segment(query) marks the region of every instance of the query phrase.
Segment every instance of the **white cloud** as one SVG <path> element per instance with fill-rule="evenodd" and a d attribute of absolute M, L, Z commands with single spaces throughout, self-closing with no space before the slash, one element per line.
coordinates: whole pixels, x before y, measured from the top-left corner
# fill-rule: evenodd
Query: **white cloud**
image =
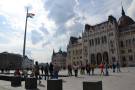
<path fill-rule="evenodd" d="M 134 19 L 135 21 L 135 0 L 133 0 L 130 6 L 127 10 L 128 15 Z"/>
<path fill-rule="evenodd" d="M 116 1 L 112 0 L 100 0 L 102 1 L 96 0 L 84 0 L 86 1 L 80 0 L 29 0 L 1 0 L 0 3 L 0 16 L 4 16 L 0 18 L 4 18 L 0 24 L 2 25 L 0 35 L 1 39 L 9 41 L 6 43 L 0 43 L 1 51 L 6 51 L 13 52 L 22 53 L 23 45 L 24 31 L 26 12 L 25 6 L 30 6 L 29 12 L 31 12 L 35 14 L 34 18 L 29 18 L 28 21 L 26 48 L 26 53 L 35 59 L 42 62 L 49 61 L 50 61 L 53 48 L 57 50 L 61 47 L 62 47 L 62 49 L 66 50 L 66 46 L 71 35 L 76 36 L 80 35 L 83 29 L 85 23 L 88 23 L 92 25 L 102 22 L 107 20 L 109 14 L 111 14 L 117 17 L 120 17 L 121 11 L 120 4 L 121 0 Z M 127 8 L 128 15 L 132 16 L 130 17 L 135 17 L 134 11 L 135 7 L 134 9 L 135 0 L 125 0 L 124 7 Z M 31 32 L 35 31 L 37 33 L 36 34 Z M 32 41 L 37 44 L 34 44 L 30 41 L 34 40 Z"/>

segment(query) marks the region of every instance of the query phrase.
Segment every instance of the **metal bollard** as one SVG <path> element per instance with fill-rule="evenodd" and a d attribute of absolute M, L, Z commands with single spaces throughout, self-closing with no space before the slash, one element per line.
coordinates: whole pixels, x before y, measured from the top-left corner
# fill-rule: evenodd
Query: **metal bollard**
<path fill-rule="evenodd" d="M 55 79 L 57 80 L 53 79 L 51 80 L 47 80 L 47 90 L 62 90 L 62 79 Z"/>
<path fill-rule="evenodd" d="M 36 78 L 28 77 L 30 78 L 26 78 L 25 83 L 25 89 L 33 89 L 31 90 L 36 89 L 37 89 L 37 79 Z"/>
<path fill-rule="evenodd" d="M 21 86 L 21 77 L 19 76 L 15 76 L 11 77 L 11 85 L 12 87 L 16 87 Z"/>
<path fill-rule="evenodd" d="M 97 81 L 99 82 L 83 82 L 83 90 L 102 90 L 102 81 Z"/>

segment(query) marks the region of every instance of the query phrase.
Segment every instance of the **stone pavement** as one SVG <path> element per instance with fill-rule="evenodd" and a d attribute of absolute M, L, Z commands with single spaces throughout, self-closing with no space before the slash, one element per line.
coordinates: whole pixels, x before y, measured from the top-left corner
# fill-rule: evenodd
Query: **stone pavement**
<path fill-rule="evenodd" d="M 110 76 L 105 76 L 101 77 L 99 74 L 99 70 L 97 69 L 95 73 L 97 74 L 94 76 L 83 75 L 79 75 L 79 77 L 77 77 L 77 78 L 73 76 L 71 77 L 61 77 L 60 79 L 64 80 L 63 81 L 63 90 L 83 90 L 83 87 L 82 82 L 85 81 L 93 82 L 94 81 L 98 81 L 102 80 L 103 84 L 103 90 L 135 90 L 135 67 L 130 67 L 126 68 L 122 68 L 122 72 L 120 73 L 112 73 L 112 70 L 110 70 Z M 11 87 L 11 83 L 8 81 L 4 81 L 0 80 L 0 90 L 25 90 L 24 82 L 22 82 L 22 86 L 20 87 Z M 43 80 L 42 81 L 41 85 L 38 85 L 38 90 L 47 90 L 47 81 Z M 65 71 L 63 71 L 59 73 L 63 74 L 67 74 L 67 72 Z"/>

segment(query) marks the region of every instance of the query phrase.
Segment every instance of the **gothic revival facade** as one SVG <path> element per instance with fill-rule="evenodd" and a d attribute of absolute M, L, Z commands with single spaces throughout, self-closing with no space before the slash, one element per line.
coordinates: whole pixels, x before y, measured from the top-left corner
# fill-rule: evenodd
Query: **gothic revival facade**
<path fill-rule="evenodd" d="M 67 65 L 70 64 L 76 63 L 79 64 L 82 62 L 83 62 L 82 55 L 82 39 L 80 36 L 79 38 L 75 37 L 70 37 L 69 45 L 67 47 Z"/>
<path fill-rule="evenodd" d="M 116 18 L 111 15 L 109 16 L 107 21 L 101 23 L 93 26 L 88 24 L 85 25 L 85 28 L 82 34 L 82 43 L 81 47 L 82 51 L 82 60 L 84 63 L 91 63 L 99 65 L 101 62 L 105 62 L 111 64 L 114 62 L 119 61 L 122 67 L 123 66 L 131 66 L 135 65 L 135 23 L 133 19 L 126 15 L 122 6 L 122 15 L 117 22 Z M 71 53 L 73 53 L 72 47 L 68 47 L 67 50 L 68 52 L 67 61 L 67 65 L 70 60 L 71 65 L 74 61 L 71 59 L 75 56 Z M 72 46 L 71 45 L 70 41 L 68 46 Z M 78 47 L 78 46 L 79 45 L 75 46 Z"/>
<path fill-rule="evenodd" d="M 53 49 L 52 59 L 51 63 L 52 61 L 52 64 L 56 64 L 61 68 L 66 68 L 66 59 L 67 53 L 62 51 L 61 50 L 60 48 L 59 52 L 56 53 Z"/>

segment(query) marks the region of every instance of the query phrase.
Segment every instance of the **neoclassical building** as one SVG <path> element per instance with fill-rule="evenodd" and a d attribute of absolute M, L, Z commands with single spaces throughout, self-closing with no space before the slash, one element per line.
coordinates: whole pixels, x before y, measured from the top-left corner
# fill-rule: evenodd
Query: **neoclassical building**
<path fill-rule="evenodd" d="M 93 25 L 86 24 L 85 27 L 85 28 L 82 34 L 82 60 L 84 63 L 85 64 L 86 62 L 95 64 L 99 65 L 101 62 L 105 62 L 111 64 L 114 62 L 119 61 L 122 67 L 123 66 L 131 66 L 135 65 L 135 24 L 134 20 L 125 14 L 123 7 L 122 8 L 122 13 L 121 17 L 117 21 L 115 17 L 111 16 L 113 15 L 108 16 L 108 20 L 103 22 L 99 24 Z M 74 53 L 69 49 L 73 49 L 68 47 L 67 48 L 67 53 Z M 68 56 L 67 57 L 74 57 L 74 55 L 72 54 L 68 54 Z M 70 61 L 72 62 L 73 60 L 69 58 L 68 58 L 67 59 L 68 63 Z M 70 42 L 68 46 L 72 46 Z"/>
<path fill-rule="evenodd" d="M 52 59 L 51 63 L 52 61 L 52 64 L 56 64 L 61 68 L 66 68 L 66 59 L 67 53 L 63 51 L 60 49 L 59 48 L 59 52 L 55 52 L 53 49 Z"/>

